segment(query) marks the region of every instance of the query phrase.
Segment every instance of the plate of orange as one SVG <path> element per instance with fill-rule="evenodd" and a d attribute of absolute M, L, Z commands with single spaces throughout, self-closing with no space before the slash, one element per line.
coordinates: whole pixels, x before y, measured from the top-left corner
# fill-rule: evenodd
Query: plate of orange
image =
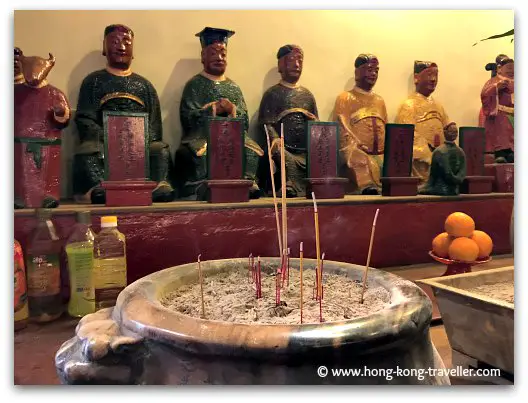
<path fill-rule="evenodd" d="M 468 215 L 461 212 L 456 212 L 449 215 L 445 221 L 444 226 L 445 231 L 437 235 L 432 242 L 432 250 L 428 253 L 436 260 L 444 264 L 464 263 L 479 264 L 491 261 L 491 253 L 493 249 L 493 243 L 492 239 L 486 232 L 475 229 L 475 221 Z"/>

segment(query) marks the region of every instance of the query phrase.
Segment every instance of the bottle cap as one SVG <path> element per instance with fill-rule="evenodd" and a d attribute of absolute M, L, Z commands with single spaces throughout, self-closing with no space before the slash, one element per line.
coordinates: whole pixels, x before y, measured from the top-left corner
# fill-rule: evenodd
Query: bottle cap
<path fill-rule="evenodd" d="M 78 223 L 85 224 L 91 224 L 91 212 L 87 210 L 85 211 L 78 211 L 76 215 L 77 221 Z"/>
<path fill-rule="evenodd" d="M 115 216 L 104 216 L 102 217 L 101 218 L 101 227 L 105 228 L 106 227 L 116 227 L 117 225 L 117 217 Z"/>

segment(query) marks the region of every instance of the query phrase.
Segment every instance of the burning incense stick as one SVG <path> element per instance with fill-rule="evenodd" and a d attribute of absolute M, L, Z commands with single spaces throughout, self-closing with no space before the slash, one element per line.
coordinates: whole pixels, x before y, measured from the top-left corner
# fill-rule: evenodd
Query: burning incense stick
<path fill-rule="evenodd" d="M 264 125 L 265 130 L 267 139 L 268 155 L 270 169 L 270 173 L 272 186 L 273 199 L 275 212 L 276 221 L 277 233 L 279 248 L 279 256 L 282 256 L 282 240 L 280 227 L 280 223 L 276 193 L 275 186 L 273 170 L 273 165 L 271 148 L 269 134 L 266 125 Z"/>
<path fill-rule="evenodd" d="M 290 268 L 290 248 L 288 248 L 287 251 L 287 281 L 287 285 L 289 288 L 289 284 Z"/>
<path fill-rule="evenodd" d="M 322 253 L 321 260 L 321 267 L 320 272 L 321 270 L 321 299 L 324 299 L 324 294 L 323 277 L 323 273 L 324 261 L 325 253 Z"/>
<path fill-rule="evenodd" d="M 320 320 L 321 324 L 323 322 L 322 307 L 322 298 L 319 298 L 319 304 L 320 316 Z"/>
<path fill-rule="evenodd" d="M 261 292 L 261 265 L 260 256 L 258 256 L 257 260 L 258 264 L 258 268 L 256 274 L 256 298 L 258 299 L 262 297 Z"/>
<path fill-rule="evenodd" d="M 252 275 L 252 282 L 255 283 L 256 281 L 256 269 L 254 256 L 251 256 Z"/>
<path fill-rule="evenodd" d="M 198 264 L 199 278 L 201 293 L 201 297 L 202 313 L 201 317 L 204 318 L 205 318 L 205 306 L 204 302 L 203 285 L 203 277 L 201 267 L 201 263 L 200 259 L 201 255 L 200 253 L 198 256 Z"/>
<path fill-rule="evenodd" d="M 360 301 L 362 305 L 364 301 L 364 295 L 369 266 L 370 264 L 371 253 L 372 249 L 374 236 L 379 210 L 377 208 L 373 222 L 369 247 L 367 260 L 366 267 L 363 279 L 363 283 Z"/>
<path fill-rule="evenodd" d="M 320 256 L 320 249 L 319 226 L 317 204 L 314 192 L 312 192 L 312 196 L 314 207 L 315 234 L 316 236 L 316 246 L 317 266 L 316 270 L 317 284 L 317 292 L 316 294 L 317 298 L 321 298 L 322 291 L 321 290 L 321 279 Z"/>
<path fill-rule="evenodd" d="M 248 282 L 251 283 L 252 281 L 253 276 L 252 259 L 252 254 L 251 252 L 248 258 Z"/>
<path fill-rule="evenodd" d="M 285 253 L 285 251 L 283 251 L 281 259 L 281 263 L 279 268 L 277 269 L 276 278 L 276 306 L 280 306 L 280 289 L 281 285 L 282 269 L 284 265 Z"/>
<path fill-rule="evenodd" d="M 301 325 L 303 322 L 303 242 L 301 242 L 300 245 L 300 311 Z"/>
<path fill-rule="evenodd" d="M 282 225 L 283 233 L 282 237 L 283 243 L 283 251 L 288 248 L 287 231 L 287 216 L 286 193 L 286 179 L 285 156 L 284 131 L 283 125 L 281 122 L 281 135 L 280 139 L 281 143 L 281 174 L 282 208 Z"/>
<path fill-rule="evenodd" d="M 286 249 L 288 250 L 284 250 L 283 254 L 285 255 L 284 266 L 282 272 L 282 279 L 281 283 L 282 283 L 281 287 L 284 288 L 284 284 L 287 279 L 287 285 L 289 285 L 289 262 L 290 248 Z"/>

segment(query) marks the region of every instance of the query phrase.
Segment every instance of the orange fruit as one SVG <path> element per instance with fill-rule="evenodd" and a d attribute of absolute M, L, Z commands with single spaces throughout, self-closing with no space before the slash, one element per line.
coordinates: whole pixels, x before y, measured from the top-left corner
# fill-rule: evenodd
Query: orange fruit
<path fill-rule="evenodd" d="M 489 257 L 492 251 L 493 247 L 493 242 L 491 238 L 488 234 L 483 231 L 475 230 L 471 239 L 479 246 L 479 251 L 478 258 L 481 259 Z"/>
<path fill-rule="evenodd" d="M 432 249 L 435 255 L 441 257 L 445 258 L 449 257 L 448 249 L 450 245 L 453 240 L 453 238 L 449 236 L 447 232 L 443 232 L 435 237 L 432 242 Z"/>
<path fill-rule="evenodd" d="M 450 245 L 448 251 L 450 259 L 457 260 L 467 262 L 472 262 L 476 260 L 479 254 L 479 247 L 476 242 L 469 238 L 465 237 L 460 237 L 453 240 Z"/>
<path fill-rule="evenodd" d="M 460 212 L 456 212 L 449 215 L 445 221 L 445 230 L 450 236 L 455 237 L 471 237 L 475 229 L 475 223 L 473 219 L 468 215 L 464 213 Z"/>

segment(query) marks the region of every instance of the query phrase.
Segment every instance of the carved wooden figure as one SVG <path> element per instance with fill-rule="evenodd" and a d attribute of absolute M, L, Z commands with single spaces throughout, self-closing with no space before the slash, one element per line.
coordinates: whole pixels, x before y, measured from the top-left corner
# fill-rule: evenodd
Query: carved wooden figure
<path fill-rule="evenodd" d="M 37 56 L 28 57 L 23 55 L 22 51 L 15 49 L 14 121 L 14 130 L 15 154 L 14 158 L 15 186 L 15 208 L 53 208 L 59 206 L 60 194 L 60 185 L 61 141 L 62 130 L 68 125 L 70 118 L 70 106 L 64 93 L 48 83 L 47 76 L 55 64 L 55 58 L 50 54 L 48 60 Z M 24 79 L 16 79 L 17 73 L 17 64 Z"/>
<path fill-rule="evenodd" d="M 411 124 L 415 126 L 413 153 L 413 175 L 419 178 L 422 183 L 426 181 L 428 177 L 432 154 L 432 150 L 440 145 L 443 141 L 443 129 L 449 122 L 448 117 L 442 105 L 431 96 L 435 90 L 438 82 L 438 67 L 436 63 L 428 61 L 415 61 L 414 66 L 414 74 L 415 92 L 408 97 L 402 104 L 399 109 L 395 121 L 396 123 Z"/>
<path fill-rule="evenodd" d="M 355 60 L 355 77 L 356 85 L 352 90 L 341 93 L 337 98 L 335 105 L 335 119 L 340 125 L 340 149 L 343 163 L 342 170 L 343 175 L 349 179 L 348 192 L 359 192 L 365 194 L 379 194 L 381 188 L 380 175 L 383 163 L 385 132 L 385 125 L 387 121 L 387 113 L 385 103 L 382 97 L 372 91 L 378 79 L 379 61 L 376 56 L 369 54 L 360 54 Z"/>
<path fill-rule="evenodd" d="M 169 180 L 171 163 L 169 146 L 162 142 L 162 124 L 160 104 L 157 93 L 150 81 L 132 71 L 134 33 L 130 28 L 119 24 L 107 26 L 104 31 L 103 54 L 107 60 L 107 67 L 91 73 L 82 81 L 75 119 L 80 139 L 80 144 L 75 154 L 73 181 L 74 195 L 77 201 L 99 204 L 105 203 L 105 191 L 101 184 L 105 177 L 104 133 L 103 115 L 105 111 L 137 113 L 147 113 L 149 126 L 146 133 L 148 140 L 150 160 L 150 178 L 158 184 L 152 193 L 152 200 L 156 202 L 166 202 L 174 199 L 174 191 Z"/>
<path fill-rule="evenodd" d="M 233 31 L 223 29 L 207 27 L 200 32 L 196 34 L 200 39 L 202 49 L 201 58 L 204 70 L 193 77 L 186 83 L 182 95 L 180 107 L 180 119 L 183 131 L 181 147 L 176 151 L 175 159 L 177 180 L 181 197 L 195 197 L 201 200 L 207 198 L 207 152 L 209 152 L 207 142 L 208 119 L 212 117 L 226 117 L 239 118 L 243 120 L 242 128 L 245 142 L 246 164 L 244 178 L 253 181 L 250 190 L 250 198 L 260 198 L 260 189 L 257 183 L 256 174 L 260 158 L 264 155 L 262 148 L 248 136 L 249 119 L 246 104 L 240 87 L 232 80 L 225 75 L 227 64 L 227 48 L 228 38 L 234 35 Z"/>
<path fill-rule="evenodd" d="M 505 55 L 499 55 L 497 58 L 497 74 L 488 80 L 482 89 L 481 94 L 482 108 L 484 116 L 484 126 L 486 130 L 486 151 L 494 153 L 496 163 L 514 163 L 514 60 Z"/>
<path fill-rule="evenodd" d="M 455 123 L 451 122 L 444 129 L 444 143 L 436 148 L 432 154 L 430 173 L 428 180 L 419 190 L 419 194 L 450 196 L 458 195 L 460 192 L 460 188 L 466 176 L 466 157 L 464 151 L 455 142 L 458 136 L 458 129 Z"/>
<path fill-rule="evenodd" d="M 314 95 L 307 89 L 299 84 L 304 62 L 304 53 L 300 46 L 292 44 L 281 46 L 277 53 L 278 70 L 281 75 L 281 81 L 267 90 L 262 97 L 259 110 L 259 128 L 261 128 L 261 136 L 265 138 L 265 126 L 270 136 L 272 155 L 276 170 L 275 175 L 280 178 L 280 138 L 281 125 L 283 125 L 285 146 L 286 188 L 286 197 L 306 196 L 307 122 L 318 121 L 318 112 Z M 276 180 L 276 184 L 280 189 L 280 181 Z M 265 177 L 269 177 L 269 172 L 266 172 Z"/>

